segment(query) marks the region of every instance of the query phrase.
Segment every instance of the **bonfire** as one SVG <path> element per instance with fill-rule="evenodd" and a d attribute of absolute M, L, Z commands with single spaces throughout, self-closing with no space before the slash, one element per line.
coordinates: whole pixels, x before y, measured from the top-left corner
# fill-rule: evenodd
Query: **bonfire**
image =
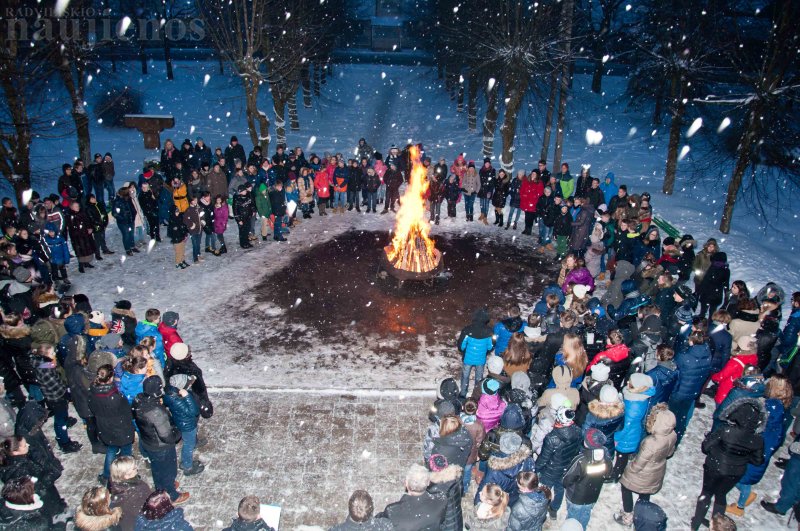
<path fill-rule="evenodd" d="M 412 167 L 408 185 L 403 197 L 397 214 L 392 242 L 384 248 L 386 261 L 396 270 L 410 273 L 415 276 L 422 277 L 436 274 L 441 267 L 441 254 L 435 247 L 435 243 L 429 236 L 430 226 L 425 209 L 425 196 L 428 188 L 427 170 L 420 160 L 420 151 L 418 146 L 412 146 L 409 150 Z"/>

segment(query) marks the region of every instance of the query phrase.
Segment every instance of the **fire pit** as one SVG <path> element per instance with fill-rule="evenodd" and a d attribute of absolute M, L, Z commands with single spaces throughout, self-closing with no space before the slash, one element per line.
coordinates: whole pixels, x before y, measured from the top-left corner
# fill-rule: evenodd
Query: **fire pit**
<path fill-rule="evenodd" d="M 427 171 L 420 159 L 420 150 L 418 146 L 412 146 L 409 153 L 412 166 L 408 187 L 402 198 L 397 215 L 391 243 L 385 247 L 381 259 L 381 269 L 378 277 L 385 279 L 388 275 L 399 281 L 401 286 L 406 281 L 429 281 L 439 276 L 443 268 L 442 253 L 436 249 L 434 241 L 429 237 L 430 225 L 425 212 L 425 193 L 428 188 Z"/>

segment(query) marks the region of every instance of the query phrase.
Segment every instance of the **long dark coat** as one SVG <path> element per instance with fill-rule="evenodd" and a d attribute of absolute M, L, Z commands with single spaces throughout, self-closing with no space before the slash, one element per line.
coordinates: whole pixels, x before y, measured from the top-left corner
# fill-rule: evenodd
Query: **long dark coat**
<path fill-rule="evenodd" d="M 90 257 L 95 255 L 96 249 L 94 239 L 90 231 L 93 231 L 93 223 L 82 209 L 81 211 L 72 213 L 67 220 L 67 228 L 70 240 L 71 240 L 73 249 L 77 257 Z"/>

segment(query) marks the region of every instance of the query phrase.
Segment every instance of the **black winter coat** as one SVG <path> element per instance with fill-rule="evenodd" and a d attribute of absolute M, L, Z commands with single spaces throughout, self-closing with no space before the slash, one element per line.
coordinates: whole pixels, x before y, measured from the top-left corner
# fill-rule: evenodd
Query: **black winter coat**
<path fill-rule="evenodd" d="M 543 492 L 539 491 L 529 493 L 521 493 L 519 499 L 511 508 L 511 512 L 506 531 L 541 531 L 547 516 L 547 510 L 549 506 L 549 500 Z"/>
<path fill-rule="evenodd" d="M 90 409 L 96 420 L 99 439 L 108 446 L 123 446 L 134 443 L 134 430 L 132 422 L 132 414 L 130 405 L 125 397 L 121 395 L 114 385 L 92 385 L 88 403 Z"/>
<path fill-rule="evenodd" d="M 511 183 L 507 175 L 505 179 L 496 178 L 495 183 L 494 190 L 492 194 L 492 205 L 497 208 L 501 208 L 505 207 L 508 195 L 510 184 Z"/>
<path fill-rule="evenodd" d="M 161 400 L 142 393 L 134 398 L 133 407 L 134 417 L 139 430 L 141 444 L 146 450 L 157 452 L 172 448 L 181 440 L 181 433 L 173 423 L 166 408 L 161 404 Z"/>
<path fill-rule="evenodd" d="M 508 195 L 510 198 L 510 206 L 513 208 L 520 208 L 520 189 L 522 181 L 519 178 L 515 177 L 511 179 L 508 188 Z"/>
<path fill-rule="evenodd" d="M 117 195 L 114 198 L 112 202 L 112 213 L 115 219 L 118 224 L 130 225 L 134 224 L 135 218 L 135 209 L 130 198 Z"/>
<path fill-rule="evenodd" d="M 76 359 L 76 355 L 82 355 L 79 351 L 78 353 L 69 353 L 65 359 L 64 368 L 67 378 L 73 404 L 78 415 L 83 419 L 94 417 L 89 407 L 89 401 L 90 389 L 93 379 L 93 375 Z"/>
<path fill-rule="evenodd" d="M 182 360 L 175 360 L 168 357 L 164 369 L 164 377 L 167 383 L 174 374 L 183 374 L 196 377 L 190 389 L 198 401 L 198 405 L 200 406 L 201 414 L 204 418 L 210 418 L 213 413 L 213 407 L 208 395 L 207 387 L 204 380 L 202 370 L 189 358 Z"/>
<path fill-rule="evenodd" d="M 363 186 L 363 173 L 360 167 L 352 167 L 352 166 L 348 168 L 348 191 L 356 192 L 360 192 Z"/>
<path fill-rule="evenodd" d="M 431 473 L 430 484 L 428 488 L 428 492 L 445 497 L 447 501 L 444 519 L 440 528 L 443 531 L 462 531 L 464 526 L 463 523 L 463 516 L 461 504 L 462 492 L 462 483 L 461 479 L 463 470 L 461 466 L 451 464 L 442 470 Z"/>
<path fill-rule="evenodd" d="M 189 233 L 184 220 L 184 214 L 179 211 L 176 207 L 173 207 L 168 222 L 167 234 L 170 239 L 171 243 L 176 244 L 183 242 L 187 237 Z"/>
<path fill-rule="evenodd" d="M 766 410 L 762 402 L 754 398 L 742 398 L 733 401 L 720 415 L 720 421 L 725 422 L 724 426 L 708 434 L 704 440 L 701 447 L 703 452 L 707 456 L 704 466 L 720 475 L 735 476 L 740 477 L 745 473 L 748 464 L 756 466 L 761 465 L 764 460 L 764 442 L 762 437 L 757 431 L 766 421 L 767 415 Z"/>
<path fill-rule="evenodd" d="M 572 233 L 572 225 L 573 221 L 571 216 L 568 212 L 564 214 L 559 214 L 555 219 L 553 227 L 554 227 L 554 236 L 559 236 L 570 237 Z"/>
<path fill-rule="evenodd" d="M 120 507 L 122 510 L 122 517 L 119 522 L 120 531 L 132 531 L 134 530 L 137 517 L 144 503 L 152 491 L 152 488 L 145 482 L 138 477 L 126 481 L 118 482 L 109 481 L 108 488 L 111 494 L 110 508 Z"/>
<path fill-rule="evenodd" d="M 403 182 L 403 176 L 401 172 L 397 170 L 391 170 L 391 168 L 386 170 L 384 174 L 384 182 L 388 189 L 399 189 Z"/>
<path fill-rule="evenodd" d="M 593 450 L 585 448 L 572 462 L 564 477 L 563 482 L 567 499 L 574 504 L 579 505 L 593 504 L 597 502 L 606 476 L 611 470 L 612 461 L 607 452 L 603 452 L 603 458 L 596 461 Z"/>
<path fill-rule="evenodd" d="M 81 257 L 94 256 L 96 249 L 93 235 L 89 232 L 93 230 L 93 223 L 83 211 L 78 212 L 72 212 L 67 219 L 67 227 L 71 243 L 76 256 Z"/>
<path fill-rule="evenodd" d="M 378 516 L 387 518 L 393 523 L 395 531 L 439 531 L 442 527 L 447 509 L 447 498 L 441 494 L 426 492 L 419 496 L 404 494 L 399 501 L 388 505 Z"/>
<path fill-rule="evenodd" d="M 569 426 L 556 427 L 545 437 L 540 454 L 536 461 L 536 470 L 539 475 L 540 484 L 549 486 L 553 486 L 561 482 L 573 459 L 581 449 L 582 441 L 581 428 L 573 424 Z"/>
<path fill-rule="evenodd" d="M 277 217 L 285 216 L 287 212 L 286 205 L 286 195 L 283 190 L 271 190 L 269 193 L 269 198 L 273 214 Z"/>
<path fill-rule="evenodd" d="M 20 478 L 25 476 L 38 478 L 35 484 L 35 493 L 38 494 L 44 504 L 43 513 L 51 516 L 61 513 L 66 507 L 66 503 L 62 498 L 54 483 L 61 474 L 52 468 L 33 460 L 30 453 L 22 456 L 7 456 L 6 461 L 6 466 L 0 468 L 0 480 L 5 483 L 13 479 Z"/>
<path fill-rule="evenodd" d="M 479 176 L 481 185 L 477 195 L 480 198 L 490 198 L 495 189 L 496 172 L 494 168 L 488 168 L 481 167 L 479 171 Z"/>
<path fill-rule="evenodd" d="M 181 432 L 189 432 L 197 428 L 199 414 L 200 412 L 197 402 L 190 391 L 185 397 L 180 396 L 178 389 L 170 385 L 165 388 L 164 403 L 170 412 L 174 423 Z"/>
<path fill-rule="evenodd" d="M 248 194 L 237 193 L 237 194 L 233 196 L 233 201 L 232 206 L 234 217 L 237 222 L 247 222 L 255 213 L 255 205 L 252 197 Z"/>
<path fill-rule="evenodd" d="M 556 206 L 554 202 L 553 195 L 547 196 L 546 194 L 542 194 L 539 198 L 536 205 L 536 215 L 539 216 L 547 227 L 553 227 L 557 219 L 560 215 L 560 207 Z"/>
<path fill-rule="evenodd" d="M 157 197 L 154 192 L 151 190 L 147 192 L 140 192 L 138 199 L 143 212 L 146 218 L 151 219 L 158 219 L 159 206 Z"/>
<path fill-rule="evenodd" d="M 16 435 L 25 438 L 29 446 L 29 455 L 32 460 L 46 469 L 49 476 L 57 478 L 61 476 L 64 468 L 55 456 L 47 439 L 42 432 L 41 427 L 47 419 L 47 411 L 37 402 L 28 400 L 17 415 L 14 431 Z"/>
<path fill-rule="evenodd" d="M 19 510 L 11 509 L 2 504 L 0 507 L 0 530 L 19 531 L 40 531 L 52 529 L 63 529 L 65 528 L 63 523 L 54 527 L 50 519 L 47 518 L 44 513 L 45 509 L 41 508 L 33 510 Z"/>
<path fill-rule="evenodd" d="M 704 302 L 719 303 L 723 300 L 725 291 L 727 290 L 730 280 L 730 271 L 726 262 L 726 257 L 725 253 L 717 252 L 712 257 L 711 265 L 703 277 L 698 288 L 698 296 L 700 301 Z"/>
<path fill-rule="evenodd" d="M 87 204 L 86 213 L 92 224 L 92 227 L 95 232 L 104 231 L 108 224 L 108 214 L 104 202 L 98 200 L 98 202 L 93 204 Z"/>

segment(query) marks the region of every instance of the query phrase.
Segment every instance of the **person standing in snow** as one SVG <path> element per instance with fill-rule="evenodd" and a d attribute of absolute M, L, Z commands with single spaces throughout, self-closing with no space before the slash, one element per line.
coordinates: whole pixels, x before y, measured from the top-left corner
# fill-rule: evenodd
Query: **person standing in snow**
<path fill-rule="evenodd" d="M 611 458 L 605 449 L 606 437 L 600 430 L 592 428 L 584 432 L 584 447 L 573 460 L 563 479 L 567 503 L 567 518 L 573 518 L 579 521 L 585 530 L 588 526 L 592 510 L 598 499 L 606 476 L 611 468 Z"/>
<path fill-rule="evenodd" d="M 487 218 L 492 195 L 495 189 L 496 172 L 491 163 L 491 159 L 486 157 L 482 167 L 479 171 L 480 185 L 477 195 L 480 201 L 480 215 L 479 220 L 488 225 Z"/>
<path fill-rule="evenodd" d="M 183 214 L 176 206 L 172 206 L 170 217 L 169 217 L 167 233 L 173 246 L 175 258 L 175 265 L 176 269 L 185 269 L 190 266 L 185 260 L 185 254 L 186 240 L 188 237 L 188 231 Z"/>
<path fill-rule="evenodd" d="M 492 330 L 489 326 L 489 316 L 485 309 L 479 309 L 474 313 L 472 323 L 462 330 L 458 341 L 457 346 L 462 355 L 461 398 L 465 399 L 468 393 L 470 375 L 474 367 L 475 373 L 475 386 L 481 381 L 488 354 L 493 348 Z"/>
<path fill-rule="evenodd" d="M 384 182 L 386 186 L 386 197 L 383 211 L 380 213 L 385 214 L 390 210 L 395 213 L 395 202 L 400 200 L 399 190 L 403 182 L 403 175 L 397 168 L 397 162 L 388 162 L 389 169 L 384 174 Z"/>
<path fill-rule="evenodd" d="M 461 190 L 464 195 L 466 217 L 467 221 L 474 221 L 474 205 L 475 199 L 480 188 L 480 180 L 476 170 L 474 162 L 470 161 L 464 172 L 464 176 L 460 179 L 461 183 Z"/>

